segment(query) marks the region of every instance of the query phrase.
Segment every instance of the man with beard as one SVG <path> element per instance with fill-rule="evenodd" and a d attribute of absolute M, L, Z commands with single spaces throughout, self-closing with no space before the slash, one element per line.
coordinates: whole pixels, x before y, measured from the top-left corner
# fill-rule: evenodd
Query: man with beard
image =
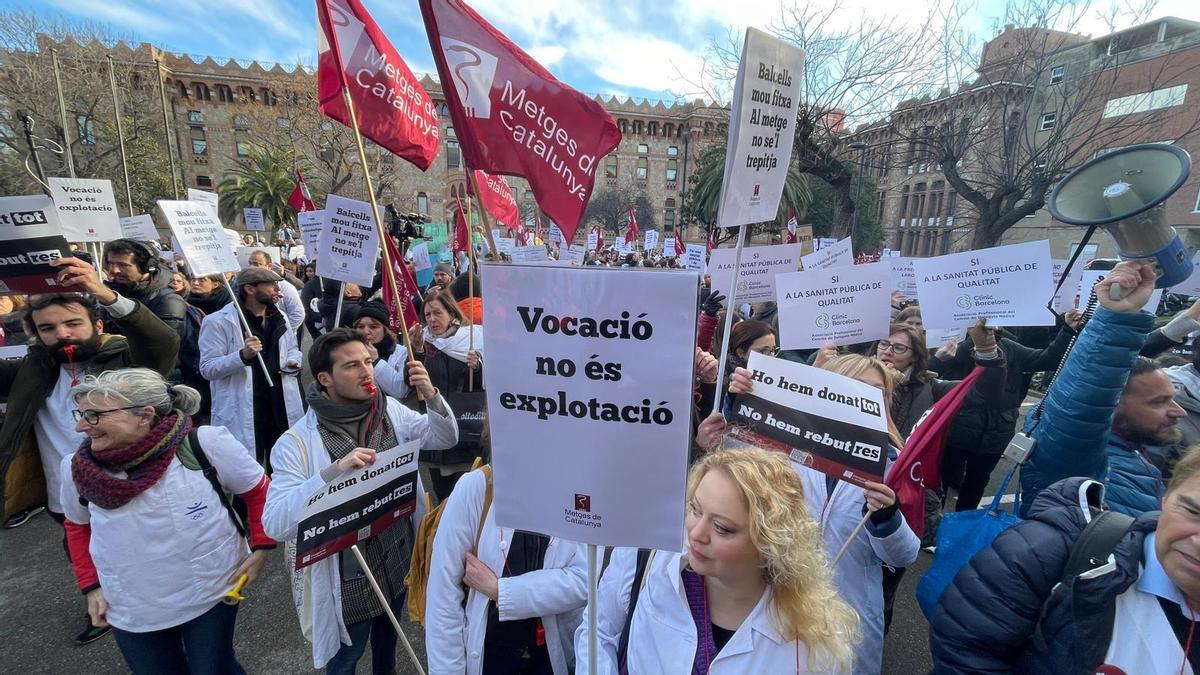
<path fill-rule="evenodd" d="M 161 263 L 157 252 L 151 245 L 131 239 L 118 239 L 107 243 L 104 248 L 103 268 L 108 277 L 107 285 L 114 291 L 147 307 L 183 338 L 185 329 L 186 301 L 170 289 L 173 272 L 169 267 Z"/>
<path fill-rule="evenodd" d="M 270 472 L 269 452 L 276 441 L 304 412 L 299 383 L 301 356 L 294 331 L 277 307 L 280 277 L 266 268 L 249 267 L 238 273 L 236 280 L 237 302 L 232 302 L 205 318 L 200 331 L 200 372 L 210 383 L 212 399 L 212 426 L 225 426 L 246 448 L 254 448 L 258 461 Z M 243 312 L 251 333 L 245 334 L 239 312 Z M 269 381 L 259 362 L 260 354 L 270 374 Z"/>
<path fill-rule="evenodd" d="M 1179 440 L 1178 422 L 1187 414 L 1175 401 L 1175 389 L 1170 378 L 1157 365 L 1138 354 L 1155 323 L 1154 314 L 1142 311 L 1155 287 L 1154 266 L 1123 261 L 1094 289 L 1100 306 L 1080 334 L 1061 371 L 1047 393 L 1041 414 L 1031 414 L 1026 421 L 1026 432 L 1037 444 L 1021 472 L 1024 516 L 1039 491 L 1064 478 L 1079 476 L 1104 480 L 1106 507 L 1135 517 L 1161 508 L 1165 485 L 1161 471 L 1151 462 L 1146 445 L 1170 445 Z M 1115 301 L 1109 292 L 1115 284 L 1126 291 L 1122 298 Z"/>
<path fill-rule="evenodd" d="M 62 480 L 59 469 L 64 457 L 74 452 L 83 439 L 70 412 L 75 408 L 68 391 L 87 375 L 136 366 L 152 368 L 166 376 L 174 367 L 179 349 L 179 336 L 145 306 L 108 288 L 89 264 L 76 258 L 64 258 L 50 263 L 59 268 L 58 281 L 68 292 L 34 295 L 27 303 L 24 320 L 27 332 L 37 338 L 21 361 L 0 361 L 0 395 L 8 395 L 8 413 L 0 434 L 0 509 L 6 528 L 22 524 L 44 503 L 57 522 L 63 522 L 60 488 Z M 101 637 L 108 629 L 93 629 L 89 618 L 76 640 L 82 645 Z M 101 316 L 107 315 L 107 324 L 119 327 L 124 335 L 106 334 Z"/>

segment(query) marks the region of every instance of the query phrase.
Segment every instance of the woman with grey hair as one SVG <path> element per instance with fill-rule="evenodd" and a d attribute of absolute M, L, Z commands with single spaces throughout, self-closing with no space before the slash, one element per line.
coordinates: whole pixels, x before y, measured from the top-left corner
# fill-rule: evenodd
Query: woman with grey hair
<path fill-rule="evenodd" d="M 170 386 L 155 370 L 130 368 L 90 376 L 71 390 L 77 429 L 87 436 L 77 451 L 64 459 L 62 495 L 69 549 L 78 585 L 87 598 L 89 616 L 96 627 L 111 625 L 124 659 L 134 673 L 202 672 L 244 673 L 235 656 L 232 642 L 240 589 L 259 575 L 269 549 L 276 544 L 262 531 L 261 515 L 269 481 L 254 456 L 223 427 L 202 426 L 193 430 L 190 416 L 199 409 L 200 393 L 184 385 Z M 248 508 L 248 522 L 245 526 L 230 506 L 229 493 L 239 495 Z M 213 477 L 201 467 L 216 469 Z"/>

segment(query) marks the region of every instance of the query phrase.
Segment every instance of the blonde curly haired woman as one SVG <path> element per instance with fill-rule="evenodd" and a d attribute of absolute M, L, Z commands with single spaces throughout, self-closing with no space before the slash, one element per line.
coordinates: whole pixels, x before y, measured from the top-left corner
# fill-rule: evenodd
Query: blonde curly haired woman
<path fill-rule="evenodd" d="M 716 675 L 739 673 L 775 673 L 850 672 L 859 632 L 857 616 L 833 586 L 820 531 L 808 511 L 801 482 L 783 456 L 752 449 L 713 452 L 693 466 L 688 480 L 684 552 L 616 550 L 599 586 L 598 672 L 611 674 Z M 586 672 L 589 657 L 586 624 L 576 632 L 578 672 Z"/>

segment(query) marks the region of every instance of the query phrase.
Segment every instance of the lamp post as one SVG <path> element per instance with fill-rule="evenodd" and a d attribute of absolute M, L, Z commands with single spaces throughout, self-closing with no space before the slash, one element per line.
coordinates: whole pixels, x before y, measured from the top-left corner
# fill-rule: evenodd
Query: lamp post
<path fill-rule="evenodd" d="M 863 180 L 863 173 L 865 169 L 865 150 L 869 147 L 867 143 L 860 141 L 856 141 L 848 144 L 849 149 L 859 151 L 858 176 L 854 202 L 851 229 L 852 236 L 857 227 L 859 216 L 859 205 L 861 201 L 861 192 Z"/>

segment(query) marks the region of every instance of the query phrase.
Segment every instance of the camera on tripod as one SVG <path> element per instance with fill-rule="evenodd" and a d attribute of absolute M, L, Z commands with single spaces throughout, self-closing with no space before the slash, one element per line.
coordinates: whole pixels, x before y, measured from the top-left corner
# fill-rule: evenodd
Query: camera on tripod
<path fill-rule="evenodd" d="M 392 204 L 388 204 L 385 209 L 389 232 L 403 248 L 414 239 L 424 239 L 423 224 L 430 222 L 429 216 L 412 212 L 405 214 L 399 213 Z"/>

